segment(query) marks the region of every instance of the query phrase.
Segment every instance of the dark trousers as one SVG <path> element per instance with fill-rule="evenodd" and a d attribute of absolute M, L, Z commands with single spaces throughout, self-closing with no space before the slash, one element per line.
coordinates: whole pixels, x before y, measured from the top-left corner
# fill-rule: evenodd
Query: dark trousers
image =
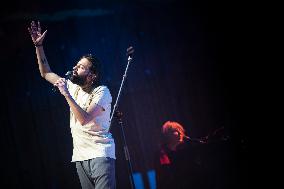
<path fill-rule="evenodd" d="M 82 161 L 76 162 L 76 166 L 82 189 L 115 189 L 116 185 L 115 178 L 115 159 L 110 158 L 106 157 L 99 157 L 93 159 Z"/>

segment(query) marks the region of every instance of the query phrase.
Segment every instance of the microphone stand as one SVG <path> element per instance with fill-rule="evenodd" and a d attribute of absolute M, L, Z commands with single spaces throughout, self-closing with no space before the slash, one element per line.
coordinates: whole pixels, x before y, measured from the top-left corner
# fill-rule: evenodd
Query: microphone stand
<path fill-rule="evenodd" d="M 133 54 L 134 50 L 133 51 L 131 54 L 128 53 L 127 52 L 128 56 L 128 61 L 123 77 L 119 90 L 118 95 L 116 99 L 116 101 L 114 105 L 112 113 L 110 118 L 110 122 L 111 124 L 112 120 L 114 113 L 116 110 L 116 109 L 120 95 L 125 79 L 127 75 L 126 76 L 128 69 L 129 65 L 132 60 L 132 59 L 131 55 Z M 130 47 L 127 49 L 131 48 L 133 47 Z"/>
<path fill-rule="evenodd" d="M 127 145 L 126 140 L 124 129 L 124 126 L 122 120 L 122 113 L 118 111 L 116 112 L 116 116 L 120 125 L 123 141 L 123 146 L 125 158 L 128 163 L 129 178 L 130 182 L 131 189 L 134 189 L 134 185 L 133 172 L 132 166 L 129 153 Z"/>
<path fill-rule="evenodd" d="M 132 56 L 134 52 L 134 51 L 133 47 L 130 46 L 127 50 L 128 61 L 123 77 L 118 93 L 113 109 L 110 119 L 110 125 L 109 129 L 110 131 L 113 116 L 114 114 L 114 112 L 116 112 L 116 116 L 120 125 L 121 131 L 122 133 L 123 145 L 125 157 L 128 163 L 128 167 L 130 183 L 131 189 L 134 189 L 134 185 L 133 174 L 132 166 L 128 149 L 127 145 L 126 140 L 123 123 L 122 120 L 122 113 L 118 111 L 116 111 L 118 102 L 121 92 L 125 79 L 126 78 L 129 65 L 132 60 Z"/>

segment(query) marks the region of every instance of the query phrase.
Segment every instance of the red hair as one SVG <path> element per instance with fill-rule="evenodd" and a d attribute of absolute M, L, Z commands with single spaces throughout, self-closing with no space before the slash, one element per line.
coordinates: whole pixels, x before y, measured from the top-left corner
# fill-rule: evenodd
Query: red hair
<path fill-rule="evenodd" d="M 165 135 L 166 135 L 172 131 L 175 130 L 179 132 L 181 139 L 182 141 L 185 135 L 185 131 L 183 127 L 180 123 L 173 121 L 168 121 L 164 123 L 162 127 L 162 134 Z"/>

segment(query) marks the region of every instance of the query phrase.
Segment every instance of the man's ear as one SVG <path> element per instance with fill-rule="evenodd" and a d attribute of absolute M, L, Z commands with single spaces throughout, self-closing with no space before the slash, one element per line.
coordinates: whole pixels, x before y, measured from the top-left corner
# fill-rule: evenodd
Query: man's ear
<path fill-rule="evenodd" d="M 88 78 L 90 79 L 88 80 L 95 81 L 97 76 L 94 74 L 89 74 Z"/>

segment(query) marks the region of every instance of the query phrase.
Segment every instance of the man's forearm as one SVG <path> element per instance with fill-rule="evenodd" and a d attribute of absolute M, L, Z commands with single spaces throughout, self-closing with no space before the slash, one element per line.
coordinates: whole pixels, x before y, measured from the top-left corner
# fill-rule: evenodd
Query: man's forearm
<path fill-rule="evenodd" d="M 81 108 L 75 101 L 70 94 L 69 94 L 64 95 L 66 99 L 69 106 L 70 106 L 71 110 L 75 116 L 75 118 L 82 124 L 80 125 L 85 125 L 87 123 L 91 120 L 91 118 L 90 114 Z"/>
<path fill-rule="evenodd" d="M 39 46 L 37 47 L 36 47 L 37 63 L 38 61 L 39 70 L 42 77 L 45 78 L 45 74 L 48 73 L 52 72 L 51 71 L 50 67 L 46 58 L 44 51 L 43 46 Z"/>

